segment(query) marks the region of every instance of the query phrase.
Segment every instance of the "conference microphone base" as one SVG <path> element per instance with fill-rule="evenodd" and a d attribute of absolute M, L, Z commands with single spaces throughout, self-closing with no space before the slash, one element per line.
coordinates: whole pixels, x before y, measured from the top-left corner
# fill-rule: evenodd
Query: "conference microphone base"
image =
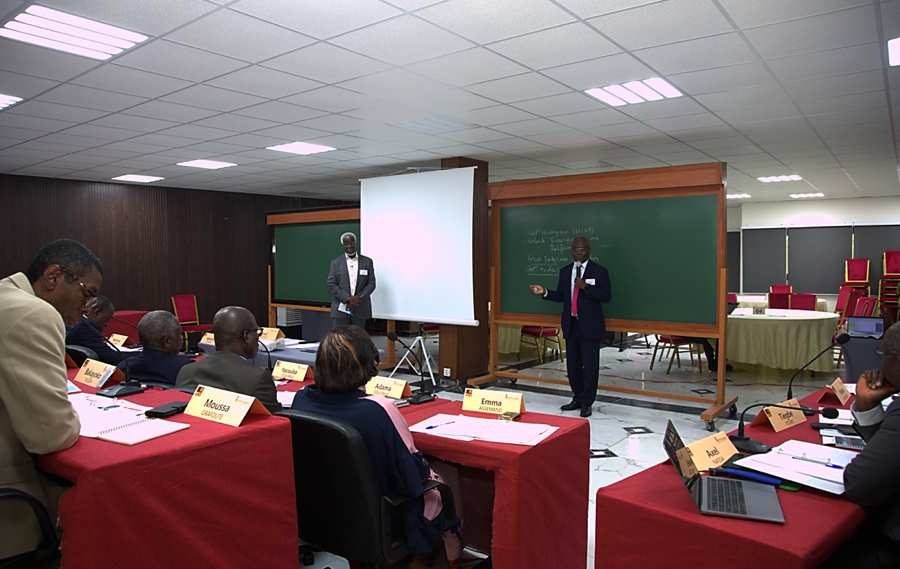
<path fill-rule="evenodd" d="M 738 451 L 744 454 L 759 454 L 769 452 L 772 447 L 746 436 L 734 434 L 730 436 L 729 439 Z"/>
<path fill-rule="evenodd" d="M 408 399 L 409 405 L 416 405 L 431 402 L 435 400 L 435 398 L 433 394 L 420 391 Z"/>
<path fill-rule="evenodd" d="M 108 397 L 122 397 L 135 394 L 143 393 L 144 389 L 139 381 L 134 381 L 130 382 L 124 382 L 98 391 L 96 394 Z"/>

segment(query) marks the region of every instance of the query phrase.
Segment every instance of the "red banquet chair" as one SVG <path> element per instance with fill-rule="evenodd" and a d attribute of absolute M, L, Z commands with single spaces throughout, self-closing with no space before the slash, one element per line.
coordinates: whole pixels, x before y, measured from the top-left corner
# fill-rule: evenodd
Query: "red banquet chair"
<path fill-rule="evenodd" d="M 790 295 L 790 308 L 796 310 L 802 310 L 815 311 L 817 306 L 817 295 L 813 294 L 794 293 Z"/>
<path fill-rule="evenodd" d="M 559 351 L 561 360 L 564 361 L 564 357 L 560 342 L 559 329 L 539 326 L 523 326 L 521 330 L 521 335 L 519 356 L 521 359 L 521 350 L 522 344 L 533 345 L 538 350 L 539 363 L 543 364 L 543 355 L 547 348 L 547 342 L 555 342 L 556 346 Z"/>
<path fill-rule="evenodd" d="M 672 363 L 677 359 L 677 365 L 681 367 L 680 355 L 685 347 L 687 347 L 691 363 L 693 366 L 694 343 L 686 338 L 678 336 L 660 335 L 656 335 L 657 341 L 651 359 L 650 370 L 652 370 L 657 357 L 658 350 L 662 347 L 662 351 L 659 355 L 660 362 L 664 356 L 667 349 L 671 349 L 672 351 L 667 369 L 667 375 L 671 372 Z M 700 349 L 698 345 L 697 351 L 699 372 L 702 372 L 702 361 L 700 357 Z"/>
<path fill-rule="evenodd" d="M 770 285 L 770 293 L 792 293 L 792 285 Z"/>
<path fill-rule="evenodd" d="M 212 324 L 200 324 L 199 320 L 196 296 L 192 294 L 181 294 L 171 296 L 173 305 L 174 313 L 182 327 L 186 349 L 188 345 L 188 333 L 204 332 L 212 330 Z"/>
<path fill-rule="evenodd" d="M 791 294 L 782 292 L 771 292 L 768 296 L 768 308 L 773 309 L 790 309 L 790 300 Z"/>

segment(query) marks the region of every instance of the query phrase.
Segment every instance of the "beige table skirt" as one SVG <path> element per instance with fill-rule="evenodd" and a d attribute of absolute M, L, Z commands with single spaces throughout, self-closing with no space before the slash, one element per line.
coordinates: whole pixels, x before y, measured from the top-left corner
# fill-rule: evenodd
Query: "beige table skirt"
<path fill-rule="evenodd" d="M 838 319 L 837 314 L 814 311 L 782 310 L 769 310 L 767 315 L 752 315 L 750 308 L 738 308 L 727 318 L 727 332 L 726 353 L 727 361 L 763 365 L 770 367 L 789 370 L 798 370 L 832 341 Z M 826 352 L 807 369 L 827 373 L 833 370 L 833 352 Z"/>

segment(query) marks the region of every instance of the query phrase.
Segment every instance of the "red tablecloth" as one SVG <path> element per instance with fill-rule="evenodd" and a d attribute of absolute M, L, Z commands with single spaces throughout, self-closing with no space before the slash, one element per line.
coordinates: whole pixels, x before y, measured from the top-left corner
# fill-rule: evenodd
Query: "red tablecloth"
<path fill-rule="evenodd" d="M 235 428 L 180 414 L 168 419 L 191 424 L 191 428 L 130 447 L 83 437 L 70 449 L 36 459 L 41 468 L 76 483 L 64 494 L 60 506 L 64 569 L 95 568 L 236 568 L 257 567 L 294 569 L 298 568 L 297 523 L 289 421 L 279 417 L 248 416 L 241 427 Z M 127 399 L 141 405 L 156 406 L 175 400 L 186 401 L 190 396 L 175 390 L 163 391 L 154 389 Z"/>
<path fill-rule="evenodd" d="M 490 551 L 495 569 L 558 568 L 584 567 L 586 555 L 589 482 L 590 429 L 587 420 L 526 412 L 521 421 L 559 426 L 559 430 L 536 446 L 510 445 L 472 441 L 466 442 L 429 435 L 414 433 L 415 444 L 424 454 L 461 465 L 460 474 L 466 516 L 464 532 L 477 542 L 481 531 L 491 536 Z M 439 399 L 433 403 L 400 408 L 411 426 L 438 413 L 461 414 L 462 402 Z M 493 415 L 465 412 L 469 416 L 493 418 Z"/>
<path fill-rule="evenodd" d="M 595 568 L 636 568 L 702 567 L 756 568 L 763 564 L 781 569 L 817 567 L 862 524 L 865 514 L 863 509 L 841 497 L 803 487 L 799 492 L 777 491 L 786 521 L 784 525 L 703 515 L 696 508 L 673 466 L 668 461 L 597 491 Z M 820 434 L 805 423 L 776 434 L 769 424 L 746 428 L 745 434 L 770 445 L 776 445 L 790 439 L 821 443 Z M 820 405 L 817 399 L 825 392 L 822 390 L 802 400 L 810 407 L 837 406 L 837 402 Z"/>
<path fill-rule="evenodd" d="M 128 339 L 125 345 L 127 346 L 139 342 L 139 336 L 137 330 L 137 325 L 143 317 L 149 311 L 137 310 L 122 310 L 114 312 L 113 317 L 119 320 L 110 319 L 106 327 L 103 331 L 104 336 L 109 337 L 113 334 L 127 335 Z"/>

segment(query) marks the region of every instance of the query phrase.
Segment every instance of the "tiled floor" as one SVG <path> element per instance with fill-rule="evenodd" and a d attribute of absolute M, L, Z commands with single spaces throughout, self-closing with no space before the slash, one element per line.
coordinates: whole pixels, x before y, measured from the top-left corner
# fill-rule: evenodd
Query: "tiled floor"
<path fill-rule="evenodd" d="M 594 536 L 594 496 L 598 488 L 614 483 L 667 459 L 662 447 L 662 435 L 668 420 L 672 419 L 686 444 L 710 435 L 706 423 L 698 416 L 708 405 L 655 396 L 624 394 L 600 390 L 589 421 L 591 428 L 591 449 L 607 449 L 616 456 L 591 459 L 591 480 L 586 567 L 593 568 Z M 702 373 L 684 355 L 679 368 L 674 365 L 670 374 L 665 373 L 668 359 L 649 370 L 653 346 L 640 337 L 631 347 L 621 350 L 612 347 L 601 349 L 600 386 L 617 385 L 639 390 L 696 395 L 697 390 L 711 390 L 702 397 L 715 397 L 716 375 L 706 369 L 705 358 Z M 726 374 L 726 394 L 738 396 L 738 410 L 759 402 L 776 403 L 785 399 L 788 381 L 794 372 L 734 363 L 734 370 Z M 563 413 L 558 407 L 571 399 L 567 387 L 519 379 L 515 384 L 505 378 L 480 388 L 525 391 L 527 411 L 577 417 L 577 412 Z M 523 351 L 521 361 L 516 354 L 501 355 L 501 365 L 510 369 L 523 368 L 521 373 L 565 380 L 565 363 L 557 359 L 538 365 L 536 353 Z M 844 373 L 842 368 L 830 374 L 803 372 L 794 381 L 794 396 L 801 399 Z M 314 567 L 340 569 L 347 567 L 345 560 L 318 553 Z M 726 416 L 715 421 L 716 430 L 727 431 L 737 428 L 737 421 Z M 438 340 L 428 340 L 428 350 L 436 359 L 438 354 Z M 642 427 L 650 432 L 631 434 L 625 430 L 629 427 Z M 419 378 L 401 374 L 394 376 L 409 380 L 415 387 Z M 387 339 L 375 337 L 376 344 L 383 349 Z M 456 393 L 444 392 L 441 397 L 462 398 Z M 754 408 L 747 415 L 749 421 L 759 410 Z"/>

